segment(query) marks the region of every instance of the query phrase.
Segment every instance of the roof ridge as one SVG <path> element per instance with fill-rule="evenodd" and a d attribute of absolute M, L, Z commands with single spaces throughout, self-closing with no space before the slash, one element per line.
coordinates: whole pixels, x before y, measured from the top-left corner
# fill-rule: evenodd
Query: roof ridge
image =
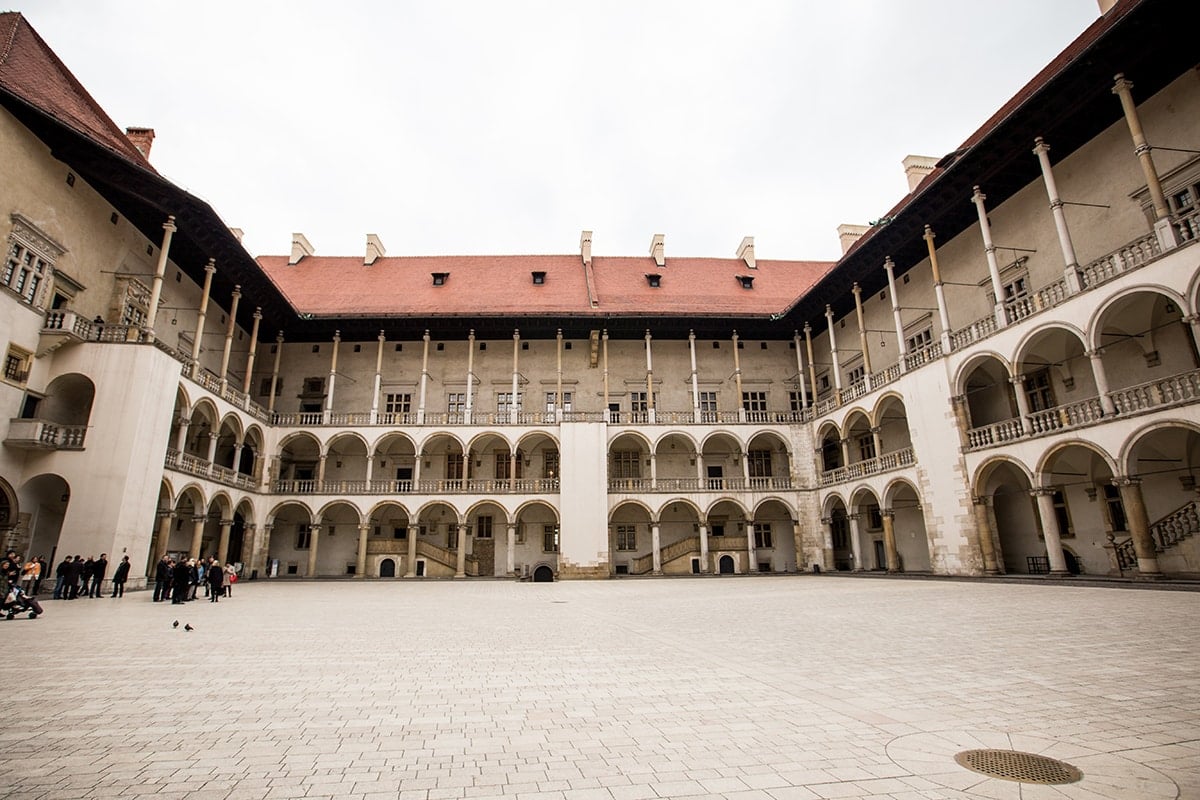
<path fill-rule="evenodd" d="M 11 51 L 14 42 L 16 37 L 16 32 L 20 22 L 24 20 L 23 15 L 19 12 L 8 12 L 0 15 L 0 17 L 12 15 L 17 19 L 10 30 L 8 39 L 4 47 L 0 52 L 0 65 L 4 64 Z"/>

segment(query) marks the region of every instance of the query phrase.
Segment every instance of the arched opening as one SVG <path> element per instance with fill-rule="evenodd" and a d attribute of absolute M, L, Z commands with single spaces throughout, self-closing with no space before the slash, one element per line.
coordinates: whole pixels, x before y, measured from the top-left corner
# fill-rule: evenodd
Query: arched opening
<path fill-rule="evenodd" d="M 828 505 L 828 523 L 830 527 L 830 535 L 833 554 L 833 566 L 836 571 L 852 571 L 859 567 L 854 551 L 847 509 L 845 504 L 840 497 L 834 497 Z"/>
<path fill-rule="evenodd" d="M 385 558 L 380 562 L 379 569 L 379 577 L 384 578 L 392 578 L 396 577 L 396 562 L 391 558 Z"/>
<path fill-rule="evenodd" d="M 860 544 L 859 554 L 862 561 L 862 570 L 884 571 L 888 568 L 882 509 L 880 502 L 873 490 L 864 488 L 859 490 L 852 496 L 850 506 L 851 510 L 850 523 L 852 537 L 857 533 Z M 902 560 L 899 566 L 902 572 L 905 566 Z"/>
<path fill-rule="evenodd" d="M 626 433 L 616 437 L 608 446 L 609 468 L 608 479 L 610 491 L 644 491 L 650 488 L 651 449 L 645 439 L 637 435 Z"/>
<path fill-rule="evenodd" d="M 1050 492 L 1055 520 L 1065 554 L 1073 551 L 1078 571 L 1092 574 L 1107 574 L 1111 568 L 1108 534 L 1127 528 L 1127 515 L 1119 489 L 1113 483 L 1113 473 L 1106 458 L 1091 447 L 1071 444 L 1054 451 L 1042 465 L 1041 486 Z M 1046 520 L 1040 519 L 1044 533 Z M 1069 570 L 1072 559 L 1067 559 Z"/>
<path fill-rule="evenodd" d="M 1016 417 L 1017 409 L 1008 369 L 999 358 L 988 356 L 975 362 L 975 366 L 967 373 L 962 385 L 968 413 L 968 425 L 970 429 L 984 428 Z"/>
<path fill-rule="evenodd" d="M 694 491 L 698 485 L 697 463 L 698 453 L 696 444 L 690 437 L 680 433 L 671 433 L 659 440 L 655 449 L 657 488 L 666 491 Z"/>
<path fill-rule="evenodd" d="M 527 576 L 536 564 L 547 564 L 553 573 L 557 573 L 560 544 L 560 525 L 557 512 L 553 507 L 543 501 L 534 501 L 526 504 L 517 509 L 515 516 L 516 520 L 514 532 L 514 572 Z"/>
<path fill-rule="evenodd" d="M 435 492 L 461 490 L 467 477 L 466 457 L 462 443 L 452 435 L 442 433 L 433 435 L 425 441 L 421 448 L 420 459 L 421 491 Z"/>
<path fill-rule="evenodd" d="M 269 548 L 266 566 L 267 575 L 278 577 L 299 577 L 308 573 L 308 556 L 311 544 L 313 519 L 309 509 L 305 506 L 295 502 L 287 502 L 277 508 L 268 519 L 273 525 L 268 544 Z"/>
<path fill-rule="evenodd" d="M 1129 412 L 1148 408 L 1154 399 L 1151 392 L 1121 391 L 1144 384 L 1187 374 L 1199 366 L 1193 339 L 1179 302 L 1175 299 L 1158 292 L 1143 290 L 1121 297 L 1104 309 L 1095 326 L 1094 336 L 1110 393 L 1119 412 Z"/>
<path fill-rule="evenodd" d="M 648 509 L 640 503 L 626 502 L 620 504 L 613 509 L 609 517 L 610 562 L 613 575 L 633 575 L 650 573 L 653 568 L 652 535 L 651 530 L 651 515 Z"/>
<path fill-rule="evenodd" d="M 321 508 L 315 516 L 320 525 L 319 531 L 315 526 L 310 540 L 309 567 L 304 573 L 307 577 L 326 576 L 353 576 L 357 571 L 357 558 L 359 542 L 358 527 L 361 516 L 359 510 L 349 502 L 335 501 Z M 316 554 L 315 562 L 312 557 L 314 550 Z"/>
<path fill-rule="evenodd" d="M 374 465 L 372 475 L 375 486 L 388 493 L 413 492 L 418 467 L 417 464 L 416 447 L 410 438 L 402 434 L 389 434 L 378 441 L 373 448 Z"/>
<path fill-rule="evenodd" d="M 763 432 L 752 437 L 747 446 L 747 471 L 750 483 L 749 488 L 753 490 L 770 490 L 791 488 L 790 467 L 790 457 L 786 442 L 777 434 L 772 432 Z"/>
<path fill-rule="evenodd" d="M 906 481 L 900 481 L 889 487 L 887 494 L 889 507 L 893 515 L 892 523 L 895 545 L 901 562 L 906 572 L 928 572 L 932 570 L 931 560 L 923 506 L 915 488 Z"/>
<path fill-rule="evenodd" d="M 364 484 L 367 478 L 367 445 L 361 437 L 349 434 L 334 437 L 328 444 L 325 462 L 325 491 L 345 491 L 355 486 Z"/>
<path fill-rule="evenodd" d="M 987 499 L 989 527 L 997 546 L 997 560 L 1004 573 L 1026 574 L 1030 572 L 1031 560 L 1045 555 L 1045 548 L 1031 491 L 1032 486 L 1026 473 L 1011 461 L 1003 460 L 994 462 L 982 470 L 976 492 L 978 496 Z"/>
<path fill-rule="evenodd" d="M 747 523 L 750 515 L 739 503 L 732 500 L 723 499 L 718 501 L 709 508 L 706 515 L 709 534 L 709 543 L 710 555 L 718 565 L 722 556 L 728 556 L 734 559 L 736 572 L 743 573 L 758 569 L 757 561 L 750 560 Z"/>
<path fill-rule="evenodd" d="M 486 501 L 477 504 L 469 509 L 466 516 L 468 534 L 471 539 L 471 552 L 478 565 L 479 575 L 489 576 L 507 575 L 507 514 L 504 508 L 494 501 Z"/>
<path fill-rule="evenodd" d="M 207 506 L 198 487 L 190 485 L 181 492 L 175 503 L 173 518 L 166 544 L 166 554 L 176 561 L 190 557 L 192 553 L 193 542 L 196 538 L 195 534 L 198 525 L 200 530 L 199 540 L 195 542 L 197 556 L 202 552 L 204 540 L 208 527 Z"/>
<path fill-rule="evenodd" d="M 471 554 L 471 537 L 460 536 L 460 517 L 456 508 L 445 502 L 432 502 L 417 511 L 418 532 L 417 557 L 425 563 L 425 575 L 433 577 L 453 577 L 458 574 L 459 550 L 463 551 L 463 572 L 467 575 L 478 575 L 478 564 Z"/>
<path fill-rule="evenodd" d="M 736 438 L 729 434 L 718 433 L 708 437 L 703 443 L 702 452 L 703 479 L 707 490 L 722 491 L 726 489 L 734 489 L 743 485 L 742 446 Z"/>
<path fill-rule="evenodd" d="M 552 436 L 537 431 L 522 437 L 517 446 L 517 453 L 521 471 L 524 477 L 518 486 L 521 490 L 531 492 L 553 492 L 558 490 L 560 474 L 560 459 L 558 443 Z"/>
<path fill-rule="evenodd" d="M 1140 493 L 1146 512 L 1150 535 L 1156 546 L 1159 569 L 1168 574 L 1200 572 L 1200 517 L 1200 498 L 1197 494 L 1197 477 L 1200 473 L 1200 432 L 1193 426 L 1166 424 L 1141 433 L 1127 448 L 1126 474 L 1135 481 L 1126 490 Z M 1127 541 L 1127 535 L 1114 529 L 1114 545 L 1121 545 Z M 1124 557 L 1117 566 L 1122 571 L 1135 567 Z M 1127 556 L 1133 545 L 1122 546 L 1123 555 Z"/>
<path fill-rule="evenodd" d="M 795 572 L 797 568 L 795 534 L 795 526 L 793 520 L 793 512 L 779 499 L 770 499 L 762 502 L 755 508 L 752 521 L 754 535 L 755 555 L 758 571 L 766 573 Z"/>
<path fill-rule="evenodd" d="M 280 493 L 307 494 L 317 491 L 321 445 L 311 434 L 301 433 L 287 438 L 282 444 L 279 455 L 274 466 L 275 491 Z"/>
<path fill-rule="evenodd" d="M 549 565 L 538 565 L 533 572 L 533 582 L 554 582 L 554 571 Z"/>
<path fill-rule="evenodd" d="M 1025 344 L 1016 366 L 1021 378 L 1019 390 L 1029 413 L 1029 424 L 1034 432 L 1059 430 L 1087 419 L 1099 418 L 1102 412 L 1090 360 L 1085 354 L 1084 346 L 1077 333 L 1066 328 L 1052 327 L 1037 332 Z"/>
<path fill-rule="evenodd" d="M 909 451 L 912 446 L 911 437 L 905 405 L 902 399 L 894 395 L 888 395 L 880 400 L 876 408 L 875 417 L 877 433 L 879 440 L 879 455 Z"/>
<path fill-rule="evenodd" d="M 54 565 L 61 532 L 70 501 L 70 487 L 62 477 L 54 474 L 43 474 L 30 479 L 20 489 L 17 496 L 17 507 L 21 510 L 16 516 L 10 506 L 9 523 L 12 527 L 11 546 L 24 556 L 49 554 L 48 564 Z"/>
<path fill-rule="evenodd" d="M 95 387 L 91 380 L 84 375 L 72 373 L 56 377 L 47 387 L 46 393 L 37 407 L 35 417 L 66 426 L 88 426 L 95 393 Z"/>
<path fill-rule="evenodd" d="M 879 454 L 875 437 L 872 431 L 872 427 L 866 414 L 860 411 L 854 411 L 848 415 L 844 426 L 848 447 L 850 464 L 872 460 Z"/>
<path fill-rule="evenodd" d="M 730 555 L 727 554 L 720 557 L 718 563 L 718 572 L 723 575 L 736 573 L 736 563 L 734 558 Z"/>
<path fill-rule="evenodd" d="M 827 474 L 845 465 L 844 464 L 841 436 L 836 426 L 829 424 L 821 429 L 818 437 L 819 441 L 820 465 L 822 472 Z"/>

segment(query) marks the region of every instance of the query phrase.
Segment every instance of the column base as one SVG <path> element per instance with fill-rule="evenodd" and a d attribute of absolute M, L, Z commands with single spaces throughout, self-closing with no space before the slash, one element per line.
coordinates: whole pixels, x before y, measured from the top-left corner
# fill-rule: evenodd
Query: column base
<path fill-rule="evenodd" d="M 1050 577 L 1060 578 L 1063 577 L 1073 577 L 1073 574 L 1067 570 L 1054 570 L 1052 569 L 1046 574 Z"/>
<path fill-rule="evenodd" d="M 404 578 L 406 579 L 413 578 L 417 577 L 414 571 L 409 573 L 405 573 Z"/>

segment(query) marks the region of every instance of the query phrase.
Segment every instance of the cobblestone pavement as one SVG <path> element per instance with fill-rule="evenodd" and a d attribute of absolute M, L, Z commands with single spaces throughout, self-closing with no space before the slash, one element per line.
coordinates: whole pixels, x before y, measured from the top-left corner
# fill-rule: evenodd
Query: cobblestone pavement
<path fill-rule="evenodd" d="M 526 584 L 493 581 L 241 582 L 222 603 L 153 604 L 147 591 L 114 598 L 47 601 L 45 617 L 0 622 L 6 652 L 0 736 L 0 796 L 26 798 L 535 798 L 549 800 L 634 800 L 696 796 L 773 800 L 825 798 L 1199 798 L 1200 790 L 1200 604 L 1196 593 L 939 581 L 767 576 Z M 1060 788 L 994 779 L 956 765 L 953 754 L 972 747 L 1039 752 L 1077 765 L 1084 780 Z"/>

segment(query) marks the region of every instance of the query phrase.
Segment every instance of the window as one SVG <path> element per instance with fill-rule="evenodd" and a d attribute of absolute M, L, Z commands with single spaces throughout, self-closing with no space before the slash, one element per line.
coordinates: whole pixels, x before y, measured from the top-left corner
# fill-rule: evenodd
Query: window
<path fill-rule="evenodd" d="M 770 523 L 754 523 L 754 528 L 755 548 L 768 549 L 773 548 L 773 543 L 772 528 Z"/>
<path fill-rule="evenodd" d="M 545 283 L 546 273 L 542 271 L 535 271 L 531 273 L 532 275 L 532 283 L 535 285 L 542 285 Z"/>
<path fill-rule="evenodd" d="M 931 328 L 926 328 L 906 338 L 906 343 L 907 351 L 911 353 L 921 350 L 930 346 L 932 342 Z"/>
<path fill-rule="evenodd" d="M 562 406 L 564 411 L 571 411 L 573 402 L 573 392 L 569 391 L 563 391 L 562 396 Z M 552 412 L 555 410 L 555 398 L 556 392 L 545 392 L 546 407 L 546 412 Z"/>
<path fill-rule="evenodd" d="M 647 274 L 646 276 L 648 284 L 651 288 L 659 288 L 661 285 L 661 274 Z"/>
<path fill-rule="evenodd" d="M 789 391 L 789 407 L 792 412 L 797 413 L 801 411 L 805 408 L 804 400 L 807 398 L 800 391 Z M 811 405 L 811 399 L 809 399 L 809 405 Z"/>
<path fill-rule="evenodd" d="M 767 393 L 759 391 L 751 391 L 742 393 L 742 405 L 748 416 L 752 421 L 757 420 L 764 420 L 767 408 Z"/>
<path fill-rule="evenodd" d="M 748 290 L 753 289 L 753 276 L 741 275 L 737 276 L 737 279 L 740 283 L 741 287 Z"/>
<path fill-rule="evenodd" d="M 820 391 L 826 391 L 830 389 L 830 384 L 829 373 L 824 373 L 819 378 L 819 385 Z"/>
<path fill-rule="evenodd" d="M 302 523 L 297 525 L 297 536 L 295 549 L 300 550 L 305 550 L 310 548 L 311 544 L 311 528 L 308 524 Z"/>
<path fill-rule="evenodd" d="M 437 286 L 442 286 L 446 283 L 449 273 L 431 273 L 432 279 L 432 285 Z"/>
<path fill-rule="evenodd" d="M 13 214 L 11 218 L 13 225 L 3 269 L 1 283 L 19 296 L 23 302 L 35 306 L 40 305 L 42 290 L 52 275 L 54 263 L 66 250 L 55 243 L 35 226 L 19 214 Z"/>
<path fill-rule="evenodd" d="M 648 401 L 646 392 L 630 392 L 630 410 L 634 420 L 641 419 L 645 420 L 645 416 L 648 412 Z"/>
<path fill-rule="evenodd" d="M 1057 521 L 1061 538 L 1073 537 L 1075 535 L 1065 497 L 1061 487 L 1053 487 L 1052 498 L 1055 516 Z"/>
<path fill-rule="evenodd" d="M 877 457 L 874 440 L 874 436 L 869 433 L 856 438 L 860 456 L 860 460 L 865 461 Z"/>
<path fill-rule="evenodd" d="M 515 396 L 515 402 L 514 404 L 512 392 L 502 392 L 497 394 L 497 412 L 501 415 L 506 415 L 513 411 L 520 412 L 522 408 L 522 393 L 518 392 Z"/>
<path fill-rule="evenodd" d="M 266 377 L 261 379 L 260 384 L 260 388 L 258 394 L 264 396 L 269 395 L 271 391 L 271 386 L 272 378 Z M 276 380 L 275 391 L 275 396 L 278 397 L 282 392 L 283 380 L 281 377 Z"/>
<path fill-rule="evenodd" d="M 545 525 L 543 529 L 543 551 L 549 553 L 556 553 L 559 551 L 558 530 L 557 525 Z"/>
<path fill-rule="evenodd" d="M 458 548 L 458 531 L 457 526 L 452 524 L 453 525 L 448 526 L 447 533 L 447 545 L 448 549 L 455 550 Z"/>
<path fill-rule="evenodd" d="M 860 365 L 848 371 L 847 377 L 850 385 L 863 380 L 865 376 L 865 365 Z"/>
<path fill-rule="evenodd" d="M 509 450 L 497 450 L 494 455 L 495 471 L 495 477 L 499 480 L 506 480 L 512 477 L 511 467 L 513 460 Z M 522 454 L 519 449 L 516 454 L 516 478 L 520 480 L 523 476 L 523 467 Z"/>
<path fill-rule="evenodd" d="M 1027 275 L 1022 274 L 1002 285 L 1002 290 L 1004 294 L 1003 301 L 1006 303 L 1010 303 L 1028 296 L 1027 279 Z"/>
<path fill-rule="evenodd" d="M 641 457 L 639 451 L 614 451 L 612 455 L 612 477 L 620 479 L 641 478 Z"/>
<path fill-rule="evenodd" d="M 552 479 L 559 476 L 559 452 L 556 450 L 546 450 L 543 455 L 543 478 Z"/>
<path fill-rule="evenodd" d="M 461 414 L 465 412 L 466 402 L 466 397 L 465 393 L 456 393 L 452 392 L 447 394 L 447 412 L 450 414 Z"/>
<path fill-rule="evenodd" d="M 31 357 L 30 353 L 14 346 L 10 345 L 7 352 L 4 367 L 4 379 L 23 385 L 28 378 Z"/>
<path fill-rule="evenodd" d="M 396 540 L 406 540 L 408 535 L 408 530 L 407 526 L 394 526 L 393 529 L 392 538 Z"/>
<path fill-rule="evenodd" d="M 406 414 L 411 412 L 411 394 L 407 393 L 389 393 L 385 395 L 385 412 L 391 414 Z"/>
<path fill-rule="evenodd" d="M 475 532 L 476 539 L 493 539 L 493 516 L 479 516 L 476 521 Z"/>
<path fill-rule="evenodd" d="M 883 526 L 883 520 L 879 505 L 869 505 L 866 510 L 866 524 L 868 530 L 880 530 Z"/>
<path fill-rule="evenodd" d="M 1127 519 L 1118 487 L 1111 484 L 1104 484 L 1103 490 L 1107 513 L 1113 531 L 1128 531 Z"/>
<path fill-rule="evenodd" d="M 831 519 L 830 525 L 832 542 L 834 549 L 848 549 L 850 546 L 849 539 L 848 518 L 836 516 Z"/>
<path fill-rule="evenodd" d="M 747 465 L 750 478 L 764 478 L 772 476 L 772 455 L 770 450 L 749 450 L 747 454 Z"/>
<path fill-rule="evenodd" d="M 616 549 L 619 551 L 636 551 L 637 548 L 636 525 L 616 525 Z"/>
<path fill-rule="evenodd" d="M 1035 412 L 1053 408 L 1055 403 L 1050 380 L 1049 369 L 1042 369 L 1027 375 L 1023 383 L 1023 388 L 1027 397 L 1030 411 Z"/>
<path fill-rule="evenodd" d="M 698 393 L 701 416 L 701 421 L 706 422 L 717 422 L 717 393 L 714 391 L 702 391 Z"/>
<path fill-rule="evenodd" d="M 324 382 L 324 378 L 316 377 L 304 378 L 303 385 L 303 395 L 315 395 L 323 393 Z"/>
<path fill-rule="evenodd" d="M 138 280 L 131 278 L 125 280 L 120 301 L 121 313 L 120 324 L 141 328 L 148 317 L 149 303 L 151 291 L 145 284 Z"/>
<path fill-rule="evenodd" d="M 446 463 L 445 478 L 448 480 L 462 480 L 464 467 L 464 458 L 462 453 L 448 453 L 446 457 Z"/>

